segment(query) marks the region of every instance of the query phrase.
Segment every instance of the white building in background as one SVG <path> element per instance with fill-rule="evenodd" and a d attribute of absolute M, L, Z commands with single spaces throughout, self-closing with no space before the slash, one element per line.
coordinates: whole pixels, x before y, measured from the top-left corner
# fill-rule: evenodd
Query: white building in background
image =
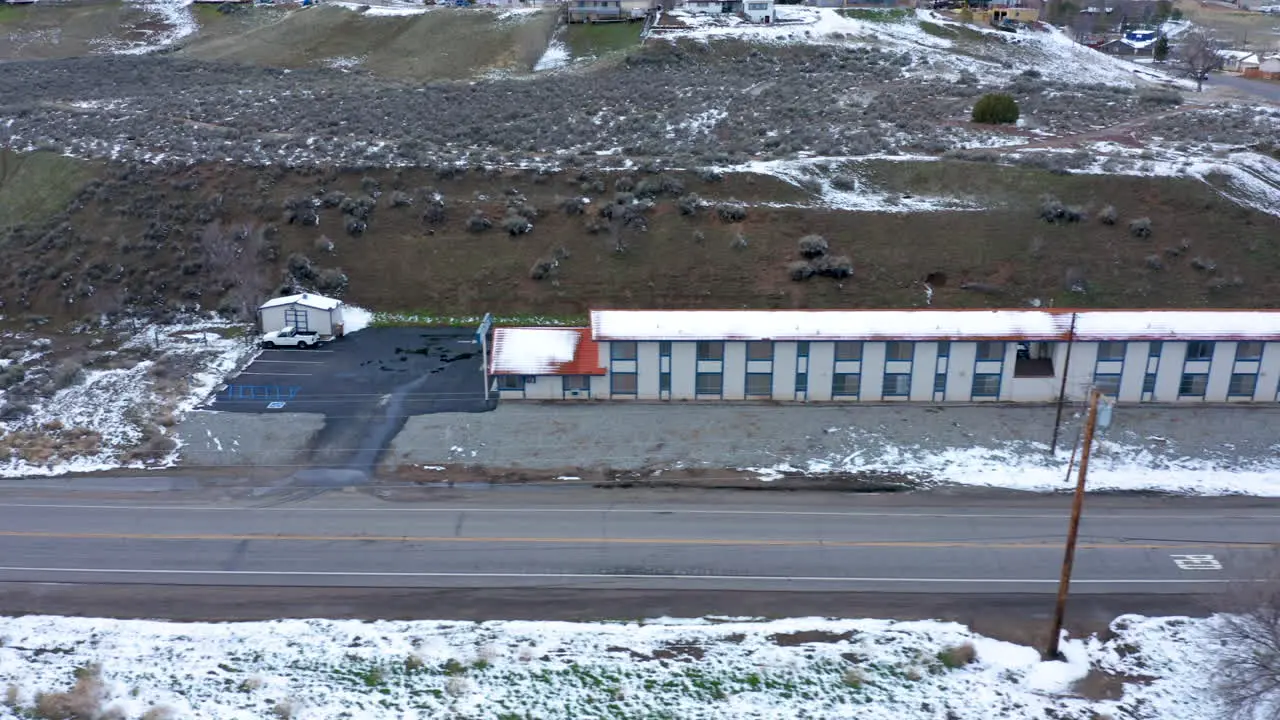
<path fill-rule="evenodd" d="M 338 337 L 343 336 L 342 301 L 312 293 L 303 293 L 294 295 L 274 298 L 260 306 L 259 311 L 261 330 L 265 333 L 279 330 L 291 326 L 301 331 L 313 331 L 322 336 Z"/>
<path fill-rule="evenodd" d="M 508 399 L 756 400 L 815 402 L 1052 402 L 1064 388 L 1068 399 L 1084 399 L 1092 386 L 1130 403 L 1276 402 L 1280 375 L 1280 311 L 860 310 L 834 311 L 647 311 L 609 310 L 591 312 L 591 328 L 497 328 L 490 368 L 500 397 Z"/>
<path fill-rule="evenodd" d="M 693 14 L 730 15 L 741 15 L 749 21 L 755 23 L 768 24 L 777 21 L 775 0 L 684 0 L 681 9 Z"/>

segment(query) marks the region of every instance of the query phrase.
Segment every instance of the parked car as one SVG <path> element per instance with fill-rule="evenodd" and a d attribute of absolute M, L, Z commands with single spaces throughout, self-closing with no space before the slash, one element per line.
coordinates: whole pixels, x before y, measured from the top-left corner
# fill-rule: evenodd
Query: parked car
<path fill-rule="evenodd" d="M 315 331 L 299 330 L 291 325 L 280 330 L 266 333 L 263 337 L 261 345 L 266 348 L 287 347 L 296 347 L 300 349 L 318 346 L 321 342 L 319 334 Z"/>

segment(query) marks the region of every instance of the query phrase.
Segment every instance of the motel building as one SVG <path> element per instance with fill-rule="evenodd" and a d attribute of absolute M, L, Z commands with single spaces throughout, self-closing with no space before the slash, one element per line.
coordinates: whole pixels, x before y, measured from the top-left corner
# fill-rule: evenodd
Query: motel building
<path fill-rule="evenodd" d="M 490 365 L 492 388 L 503 399 L 564 400 L 725 401 L 970 403 L 975 402 L 1053 402 L 1063 391 L 1068 399 L 1083 400 L 1092 386 L 1124 403 L 1185 403 L 1276 402 L 1280 375 L 1280 311 L 1052 310 L 871 310 L 677 311 L 603 310 L 591 312 L 591 328 L 496 327 Z"/>

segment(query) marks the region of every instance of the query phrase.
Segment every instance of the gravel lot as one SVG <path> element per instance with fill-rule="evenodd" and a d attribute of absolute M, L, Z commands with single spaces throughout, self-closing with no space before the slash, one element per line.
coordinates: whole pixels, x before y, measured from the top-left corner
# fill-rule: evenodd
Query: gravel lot
<path fill-rule="evenodd" d="M 896 457 L 906 467 L 920 456 L 965 447 L 1007 448 L 1045 455 L 1053 431 L 1054 407 L 791 406 L 614 404 L 610 405 L 543 405 L 508 403 L 485 415 L 436 415 L 411 418 L 387 454 L 393 462 L 420 464 L 456 464 L 552 470 L 584 469 L 735 468 L 768 466 L 860 452 L 891 464 Z M 1105 433 L 1095 457 L 1123 460 L 1150 452 L 1148 464 L 1175 463 L 1186 456 L 1236 467 L 1277 458 L 1274 429 L 1280 421 L 1280 407 L 1201 408 L 1117 407 L 1112 428 Z M 1079 407 L 1069 407 L 1065 413 L 1060 447 L 1069 452 L 1080 430 Z"/>
<path fill-rule="evenodd" d="M 238 413 L 192 412 L 175 429 L 181 441 L 180 456 L 183 467 L 223 466 L 289 469 L 298 465 L 302 453 L 324 426 L 324 414 L 289 413 L 254 415 Z"/>

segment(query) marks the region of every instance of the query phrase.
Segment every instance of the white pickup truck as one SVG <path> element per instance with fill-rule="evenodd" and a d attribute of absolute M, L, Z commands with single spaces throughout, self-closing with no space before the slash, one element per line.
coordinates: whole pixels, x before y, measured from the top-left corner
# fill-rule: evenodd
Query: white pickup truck
<path fill-rule="evenodd" d="M 261 343 L 264 348 L 293 347 L 304 349 L 317 346 L 321 341 L 319 334 L 314 331 L 301 331 L 292 326 L 288 326 L 280 330 L 269 332 L 264 335 Z"/>

